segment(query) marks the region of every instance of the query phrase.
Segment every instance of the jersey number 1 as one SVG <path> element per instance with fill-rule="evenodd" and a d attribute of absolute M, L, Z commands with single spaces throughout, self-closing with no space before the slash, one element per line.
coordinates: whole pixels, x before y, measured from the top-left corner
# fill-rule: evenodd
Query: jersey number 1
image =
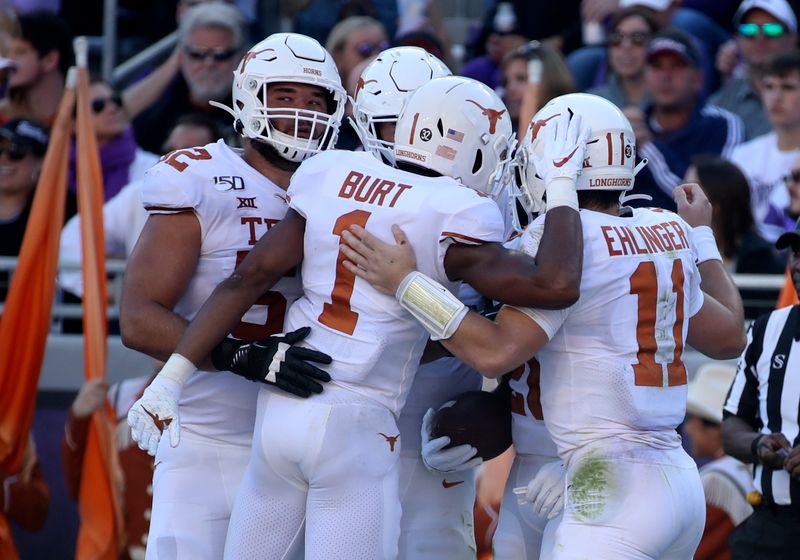
<path fill-rule="evenodd" d="M 346 258 L 343 253 L 338 252 L 334 285 L 331 295 L 331 303 L 324 303 L 322 312 L 318 318 L 319 322 L 336 330 L 350 335 L 354 332 L 359 315 L 350 308 L 350 300 L 354 289 L 355 275 L 344 267 L 343 262 Z M 341 234 L 352 225 L 357 225 L 365 227 L 371 213 L 363 210 L 354 210 L 339 217 L 335 222 L 332 233 L 340 238 L 340 244 L 342 243 Z"/>
<path fill-rule="evenodd" d="M 638 345 L 637 362 L 633 366 L 635 385 L 641 386 L 664 387 L 662 364 L 656 363 L 655 356 L 658 346 L 655 331 L 658 314 L 658 280 L 654 263 L 650 261 L 641 262 L 630 278 L 630 293 L 638 296 L 637 340 Z M 674 341 L 673 359 L 667 366 L 667 385 L 672 387 L 687 384 L 686 370 L 681 358 L 683 347 L 684 295 L 683 287 L 684 281 L 684 272 L 681 259 L 675 259 L 673 263 L 671 276 L 672 292 L 676 294 L 675 303 L 675 319 L 672 328 L 672 337 Z"/>

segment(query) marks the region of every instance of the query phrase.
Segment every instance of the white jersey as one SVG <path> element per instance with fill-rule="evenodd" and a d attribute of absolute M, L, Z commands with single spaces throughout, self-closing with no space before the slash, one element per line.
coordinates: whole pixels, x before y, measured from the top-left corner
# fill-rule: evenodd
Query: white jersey
<path fill-rule="evenodd" d="M 221 141 L 204 146 L 174 151 L 166 156 L 146 173 L 142 189 L 142 203 L 150 214 L 163 214 L 193 211 L 201 225 L 201 243 L 200 256 L 193 276 L 185 292 L 175 307 L 175 312 L 188 320 L 192 319 L 217 285 L 229 276 L 267 229 L 283 218 L 288 208 L 286 192 L 247 164 L 241 156 L 241 152 L 233 150 Z M 247 444 L 252 436 L 258 389 L 252 382 L 228 373 L 199 371 L 190 378 L 181 394 L 180 405 L 182 430 L 230 443 Z M 282 331 L 285 311 L 288 304 L 300 295 L 301 287 L 297 273 L 293 272 L 260 298 L 248 312 L 232 335 L 243 339 L 259 339 Z"/>
<path fill-rule="evenodd" d="M 693 249 L 689 242 L 690 227 L 675 213 L 636 208 L 627 218 L 585 210 L 580 211 L 585 241 L 580 300 L 568 309 L 559 311 L 518 308 L 532 318 L 547 334 L 551 341 L 537 354 L 541 375 L 541 402 L 544 421 L 565 461 L 576 449 L 591 450 L 600 440 L 607 451 L 620 450 L 642 445 L 665 449 L 681 446 L 676 427 L 684 419 L 687 388 L 686 371 L 681 359 L 689 319 L 702 307 L 703 297 Z"/>
<path fill-rule="evenodd" d="M 517 454 L 538 455 L 556 457 L 557 450 L 544 422 L 541 400 L 540 379 L 541 367 L 535 357 L 504 376 L 504 382 L 508 383 L 511 393 L 512 427 L 512 440 Z M 514 237 L 503 244 L 507 248 L 524 252 L 535 258 L 543 228 L 543 221 L 532 224 L 520 235 Z"/>
<path fill-rule="evenodd" d="M 455 292 L 459 283 L 449 281 L 444 270 L 444 256 L 453 242 L 472 244 L 502 241 L 503 221 L 496 203 L 448 177 L 427 177 L 395 169 L 379 162 L 369 153 L 331 151 L 319 154 L 303 163 L 293 177 L 289 190 L 291 207 L 306 218 L 302 271 L 304 296 L 289 308 L 286 328 L 290 330 L 307 325 L 313 326 L 306 345 L 332 355 L 333 363 L 326 368 L 333 379 L 325 393 L 337 386 L 378 402 L 397 415 L 402 407 L 428 337 L 427 333 L 412 316 L 400 307 L 394 297 L 382 294 L 346 270 L 341 263 L 344 257 L 339 250 L 341 232 L 353 224 L 361 225 L 383 240 L 394 243 L 390 227 L 395 223 L 404 230 L 415 250 L 418 269 Z"/>

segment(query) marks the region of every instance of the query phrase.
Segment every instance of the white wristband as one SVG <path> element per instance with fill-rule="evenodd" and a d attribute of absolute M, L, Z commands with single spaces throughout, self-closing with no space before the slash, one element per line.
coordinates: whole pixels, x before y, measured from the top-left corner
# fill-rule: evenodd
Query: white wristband
<path fill-rule="evenodd" d="M 182 387 L 186 382 L 197 369 L 193 363 L 183 356 L 174 352 L 169 358 L 160 371 L 158 375 L 168 378 L 175 382 Z"/>
<path fill-rule="evenodd" d="M 691 230 L 690 236 L 690 240 L 695 252 L 697 264 L 710 260 L 717 260 L 721 262 L 722 258 L 716 243 L 713 232 L 709 226 L 697 226 Z"/>
<path fill-rule="evenodd" d="M 575 180 L 567 177 L 557 177 L 550 180 L 546 187 L 546 209 L 550 210 L 556 207 L 562 206 L 566 206 L 576 210 L 579 210 L 578 199 L 575 184 Z"/>
<path fill-rule="evenodd" d="M 406 276 L 400 284 L 396 292 L 396 298 L 400 305 L 410 313 L 430 332 L 432 340 L 449 339 L 455 332 L 469 310 L 459 299 L 436 281 L 417 271 L 413 271 Z"/>

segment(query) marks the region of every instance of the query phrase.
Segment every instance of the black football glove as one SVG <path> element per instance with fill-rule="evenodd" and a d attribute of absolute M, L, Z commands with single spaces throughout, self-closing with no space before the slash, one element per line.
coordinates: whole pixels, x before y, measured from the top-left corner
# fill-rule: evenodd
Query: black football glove
<path fill-rule="evenodd" d="M 217 369 L 230 371 L 247 379 L 274 385 L 283 390 L 306 399 L 313 393 L 322 393 L 323 387 L 318 381 L 327 382 L 331 379 L 329 374 L 308 362 L 327 364 L 331 363 L 331 357 L 324 353 L 294 345 L 306 337 L 310 332 L 310 327 L 304 327 L 289 333 L 273 335 L 258 341 L 237 340 L 228 338 L 221 342 L 211 353 L 211 361 Z"/>

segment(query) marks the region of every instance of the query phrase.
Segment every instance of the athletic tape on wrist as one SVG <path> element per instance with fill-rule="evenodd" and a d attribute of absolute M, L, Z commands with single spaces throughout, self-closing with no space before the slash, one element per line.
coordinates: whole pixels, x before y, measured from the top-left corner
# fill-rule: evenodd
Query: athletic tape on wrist
<path fill-rule="evenodd" d="M 459 299 L 436 281 L 417 271 L 408 274 L 403 280 L 397 290 L 396 298 L 400 305 L 415 317 L 429 332 L 432 340 L 449 339 L 455 332 L 469 310 Z"/>
<path fill-rule="evenodd" d="M 698 226 L 691 230 L 690 239 L 695 251 L 697 258 L 697 264 L 710 260 L 717 260 L 721 262 L 722 258 L 716 243 L 713 232 L 709 226 Z"/>
<path fill-rule="evenodd" d="M 564 177 L 558 177 L 551 180 L 546 187 L 546 209 L 549 210 L 561 206 L 566 206 L 578 210 L 578 199 L 575 187 L 575 179 Z"/>
<path fill-rule="evenodd" d="M 191 376 L 197 369 L 193 363 L 183 356 L 174 352 L 169 358 L 160 371 L 158 375 L 168 378 L 182 386 Z"/>

